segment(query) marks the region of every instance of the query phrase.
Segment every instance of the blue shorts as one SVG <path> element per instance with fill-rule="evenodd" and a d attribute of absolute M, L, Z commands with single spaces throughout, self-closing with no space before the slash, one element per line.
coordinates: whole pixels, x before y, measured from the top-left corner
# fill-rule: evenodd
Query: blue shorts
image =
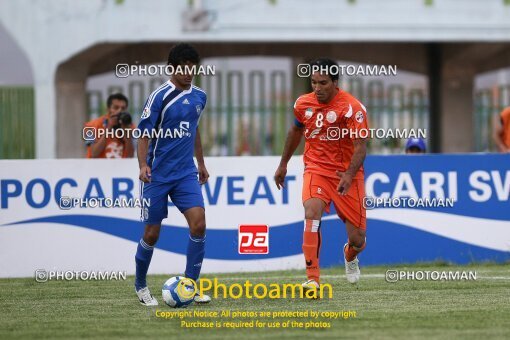
<path fill-rule="evenodd" d="M 168 182 L 155 182 L 145 183 L 141 182 L 140 195 L 143 201 L 148 200 L 149 206 L 142 206 L 141 220 L 147 224 L 160 224 L 162 220 L 168 216 L 168 196 L 174 205 L 183 213 L 190 208 L 195 207 L 200 207 L 204 208 L 204 202 L 200 185 L 198 179 L 197 174 L 193 173 L 179 180 Z"/>

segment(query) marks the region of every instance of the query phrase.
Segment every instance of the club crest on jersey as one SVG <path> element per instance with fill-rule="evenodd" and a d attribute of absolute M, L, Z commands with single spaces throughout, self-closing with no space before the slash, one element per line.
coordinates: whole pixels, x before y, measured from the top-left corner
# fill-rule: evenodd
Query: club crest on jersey
<path fill-rule="evenodd" d="M 355 116 L 355 118 L 358 123 L 362 123 L 364 119 L 364 117 L 362 111 L 358 111 Z"/>
<path fill-rule="evenodd" d="M 150 116 L 151 112 L 149 107 L 146 107 L 143 111 L 141 118 L 142 119 L 148 118 Z"/>
<path fill-rule="evenodd" d="M 330 123 L 334 123 L 336 121 L 337 117 L 337 115 L 335 111 L 329 111 L 326 116 L 326 120 Z"/>
<path fill-rule="evenodd" d="M 311 108 L 307 108 L 305 111 L 305 117 L 306 119 L 310 119 L 312 117 L 313 113 L 313 109 Z"/>
<path fill-rule="evenodd" d="M 201 111 L 201 106 L 200 105 L 196 105 L 196 110 L 198 115 L 200 115 Z"/>

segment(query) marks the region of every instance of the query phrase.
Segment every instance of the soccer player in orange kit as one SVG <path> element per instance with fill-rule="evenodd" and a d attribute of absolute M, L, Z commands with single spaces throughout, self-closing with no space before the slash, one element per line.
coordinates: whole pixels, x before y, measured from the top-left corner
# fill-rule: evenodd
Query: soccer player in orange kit
<path fill-rule="evenodd" d="M 366 210 L 362 203 L 365 196 L 363 163 L 365 158 L 368 129 L 366 108 L 352 95 L 338 88 L 338 72 L 334 72 L 336 64 L 333 60 L 322 58 L 310 63 L 312 92 L 301 96 L 296 101 L 294 107 L 295 123 L 289 130 L 281 160 L 274 177 L 278 189 L 283 187 L 287 170 L 287 164 L 300 142 L 303 134 L 305 138 L 305 147 L 303 157 L 305 166 L 302 193 L 302 197 L 305 214 L 303 241 L 302 247 L 305 259 L 308 281 L 302 284 L 306 288 L 319 287 L 320 273 L 319 259 L 321 240 L 320 228 L 323 211 L 329 212 L 330 203 L 333 202 L 338 215 L 346 225 L 348 241 L 343 248 L 347 280 L 353 284 L 359 281 L 360 273 L 357 255 L 365 248 Z"/>

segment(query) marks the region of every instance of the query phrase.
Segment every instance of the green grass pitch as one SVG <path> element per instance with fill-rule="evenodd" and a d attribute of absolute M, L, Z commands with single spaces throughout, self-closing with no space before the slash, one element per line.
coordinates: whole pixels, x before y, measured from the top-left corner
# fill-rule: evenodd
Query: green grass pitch
<path fill-rule="evenodd" d="M 333 299 L 312 300 L 300 299 L 215 299 L 208 305 L 193 305 L 184 311 L 270 311 L 356 311 L 356 318 L 329 320 L 322 318 L 318 320 L 331 323 L 328 329 L 277 328 L 241 329 L 216 328 L 210 329 L 182 328 L 180 319 L 165 319 L 156 317 L 156 308 L 151 309 L 139 305 L 133 289 L 133 276 L 124 281 L 53 281 L 37 284 L 34 279 L 0 279 L 0 339 L 17 338 L 170 338 L 174 336 L 207 339 L 258 339 L 263 338 L 286 339 L 330 338 L 387 339 L 439 338 L 446 339 L 510 338 L 510 264 L 475 264 L 467 266 L 451 266 L 440 264 L 418 264 L 409 266 L 387 267 L 362 267 L 362 277 L 357 287 L 347 284 L 342 267 L 322 270 L 322 282 L 333 285 Z M 397 268 L 401 270 L 476 270 L 477 281 L 403 281 L 388 284 L 383 275 L 388 268 Z M 261 273 L 206 274 L 206 279 L 217 277 L 219 282 L 228 284 L 241 283 L 248 279 L 253 283 L 302 283 L 304 271 L 273 271 Z M 170 275 L 153 275 L 148 278 L 149 287 L 160 302 L 159 311 L 176 311 L 162 303 L 160 287 Z M 310 319 L 279 318 L 275 320 L 257 318 L 266 322 L 291 320 L 305 322 Z M 248 319 L 227 320 L 223 318 L 215 321 L 252 321 Z"/>

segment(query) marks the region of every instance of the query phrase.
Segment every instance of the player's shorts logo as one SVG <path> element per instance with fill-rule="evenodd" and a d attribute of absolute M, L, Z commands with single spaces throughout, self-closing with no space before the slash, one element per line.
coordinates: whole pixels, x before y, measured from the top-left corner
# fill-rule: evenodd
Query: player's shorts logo
<path fill-rule="evenodd" d="M 269 254 L 269 229 L 268 225 L 240 225 L 238 233 L 238 248 L 239 254 Z"/>
<path fill-rule="evenodd" d="M 358 111 L 355 116 L 355 118 L 358 123 L 362 123 L 364 119 L 364 117 L 362 111 Z"/>
<path fill-rule="evenodd" d="M 318 186 L 317 192 L 318 194 L 322 194 L 322 189 L 319 187 Z"/>
<path fill-rule="evenodd" d="M 313 109 L 311 108 L 307 108 L 305 111 L 305 119 L 310 119 L 312 117 L 313 113 Z"/>
<path fill-rule="evenodd" d="M 335 111 L 329 111 L 326 116 L 326 120 L 330 123 L 334 123 L 336 121 L 337 117 L 337 115 Z"/>

